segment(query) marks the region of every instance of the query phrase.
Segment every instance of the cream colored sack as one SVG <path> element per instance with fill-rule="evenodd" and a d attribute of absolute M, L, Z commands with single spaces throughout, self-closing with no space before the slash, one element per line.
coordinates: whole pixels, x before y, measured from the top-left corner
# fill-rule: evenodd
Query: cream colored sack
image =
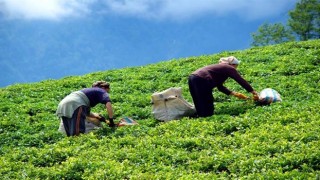
<path fill-rule="evenodd" d="M 168 121 L 176 119 L 180 119 L 183 117 L 195 115 L 196 111 L 193 105 L 186 101 L 182 96 L 182 92 L 181 87 L 176 87 L 178 88 L 170 88 L 161 92 L 157 92 L 153 94 L 152 93 L 151 99 L 152 97 L 152 113 L 154 117 L 158 120 L 163 121 Z"/>

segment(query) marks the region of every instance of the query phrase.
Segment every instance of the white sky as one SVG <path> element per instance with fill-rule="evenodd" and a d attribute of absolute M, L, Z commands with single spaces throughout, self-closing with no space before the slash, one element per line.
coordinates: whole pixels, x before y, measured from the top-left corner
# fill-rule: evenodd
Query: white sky
<path fill-rule="evenodd" d="M 219 16 L 236 15 L 247 20 L 251 20 L 265 18 L 275 16 L 287 12 L 286 8 L 299 1 L 297 0 L 0 0 L 0 16 L 11 19 L 24 19 L 31 20 L 35 19 L 50 20 L 60 20 L 69 17 L 77 17 L 86 16 L 91 14 L 100 15 L 114 14 L 154 20 L 155 19 L 160 20 L 167 19 L 184 20 L 209 14 L 213 16 Z"/>

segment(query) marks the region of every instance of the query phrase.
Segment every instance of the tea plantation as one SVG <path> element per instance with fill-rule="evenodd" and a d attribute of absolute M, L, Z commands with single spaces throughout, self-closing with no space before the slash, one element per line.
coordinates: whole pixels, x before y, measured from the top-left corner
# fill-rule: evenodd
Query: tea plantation
<path fill-rule="evenodd" d="M 37 83 L 17 84 L 0 89 L 0 179 L 319 179 L 320 175 L 320 61 L 320 40 L 303 42 L 294 42 L 239 51 L 223 52 L 211 55 L 174 59 L 144 66 L 96 72 L 82 76 L 72 76 L 57 80 L 47 80 Z M 251 101 L 238 100 L 234 97 L 224 95 L 215 89 L 215 116 L 195 119 L 185 118 L 164 123 L 156 121 L 151 113 L 151 94 L 172 87 L 182 87 L 184 97 L 187 101 L 192 102 L 188 89 L 187 78 L 190 73 L 200 67 L 217 62 L 220 57 L 234 55 L 243 62 L 238 69 L 245 79 L 258 91 L 268 88 L 273 88 L 281 94 L 283 102 L 260 107 Z M 57 104 L 71 92 L 91 85 L 95 80 L 105 80 L 111 83 L 111 95 L 117 120 L 126 116 L 132 117 L 140 124 L 136 126 L 126 126 L 112 129 L 105 125 L 97 131 L 76 137 L 66 137 L 58 132 L 59 121 L 55 115 Z M 231 79 L 224 84 L 230 89 L 252 96 Z M 106 115 L 103 105 L 99 105 L 91 110 Z"/>

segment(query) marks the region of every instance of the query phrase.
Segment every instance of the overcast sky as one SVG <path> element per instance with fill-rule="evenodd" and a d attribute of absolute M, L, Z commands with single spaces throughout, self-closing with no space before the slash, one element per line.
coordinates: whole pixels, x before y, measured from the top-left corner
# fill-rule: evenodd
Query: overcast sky
<path fill-rule="evenodd" d="M 288 11 L 293 9 L 298 0 L 0 0 L 0 68 L 5 70 L 0 72 L 0 87 L 15 83 L 33 82 L 51 78 L 59 78 L 70 75 L 81 75 L 90 72 L 152 63 L 177 58 L 217 53 L 222 51 L 246 49 L 250 47 L 251 39 L 250 33 L 255 32 L 262 23 L 285 23 L 288 18 Z M 71 65 L 76 61 L 84 64 L 89 62 L 90 66 L 85 69 L 71 69 L 66 65 L 54 68 L 53 64 L 60 64 L 69 59 Z M 36 63 L 39 69 L 34 69 Z"/>
<path fill-rule="evenodd" d="M 245 20 L 252 20 L 275 16 L 281 15 L 293 4 L 295 4 L 296 0 L 0 0 L 1 13 L 7 18 L 16 19 L 22 19 L 33 20 L 37 19 L 54 20 L 60 20 L 64 18 L 70 17 L 74 18 L 83 16 L 94 15 L 108 16 L 108 14 L 117 14 L 123 16 L 133 16 L 139 18 L 154 20 L 165 20 L 172 19 L 180 21 L 208 14 L 219 17 L 233 14 L 241 17 Z"/>

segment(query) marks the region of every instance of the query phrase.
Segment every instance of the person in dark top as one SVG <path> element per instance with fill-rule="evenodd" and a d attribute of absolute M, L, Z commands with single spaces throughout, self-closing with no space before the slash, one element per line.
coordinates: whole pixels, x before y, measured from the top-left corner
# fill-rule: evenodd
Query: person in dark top
<path fill-rule="evenodd" d="M 198 117 L 205 117 L 212 116 L 214 112 L 214 101 L 212 91 L 215 87 L 220 91 L 227 95 L 232 95 L 240 99 L 248 99 L 245 95 L 237 92 L 231 91 L 224 86 L 223 84 L 228 78 L 232 78 L 239 84 L 248 92 L 252 93 L 254 101 L 259 99 L 258 94 L 245 79 L 243 79 L 236 69 L 240 62 L 235 57 L 231 56 L 229 57 L 221 58 L 218 64 L 209 65 L 196 70 L 190 75 L 188 80 L 189 90 L 193 100 L 197 113 Z"/>
<path fill-rule="evenodd" d="M 104 104 L 109 117 L 109 127 L 114 127 L 115 126 L 113 118 L 113 110 L 111 102 L 109 95 L 110 88 L 110 84 L 104 81 L 98 81 L 93 83 L 92 87 L 73 92 L 64 98 L 59 104 L 56 113 L 58 117 L 62 120 L 67 136 L 73 136 L 78 135 L 85 132 L 85 120 L 87 117 L 96 118 L 107 123 L 106 119 L 102 116 L 95 113 L 90 112 L 91 107 L 95 107 L 98 104 Z"/>

